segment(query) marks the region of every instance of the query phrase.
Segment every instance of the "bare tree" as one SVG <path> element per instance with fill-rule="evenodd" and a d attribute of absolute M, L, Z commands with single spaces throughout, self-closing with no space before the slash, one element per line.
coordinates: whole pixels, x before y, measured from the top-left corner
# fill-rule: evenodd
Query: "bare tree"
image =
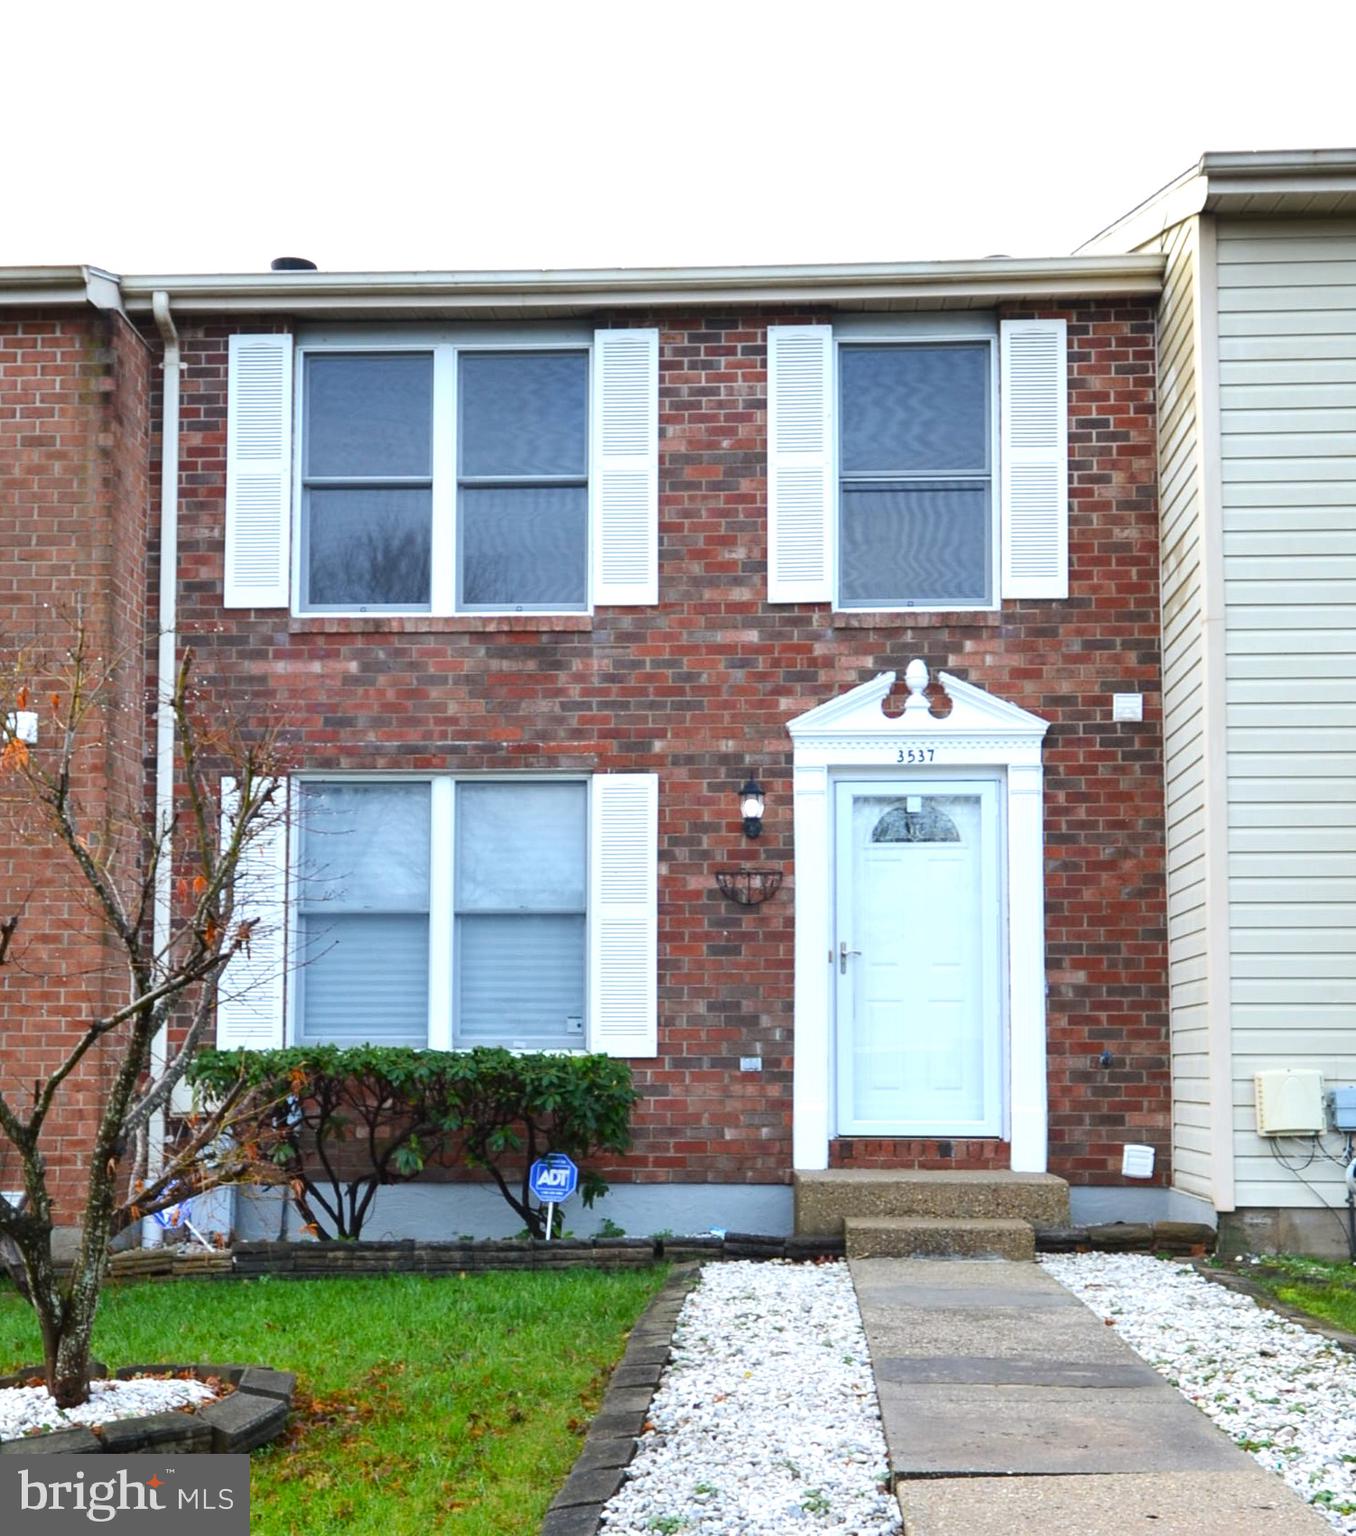
<path fill-rule="evenodd" d="M 268 1161 L 256 1145 L 231 1136 L 239 1092 L 228 1089 L 196 1115 L 177 1118 L 165 1144 L 153 1133 L 212 1021 L 218 979 L 228 962 L 263 934 L 241 875 L 251 848 L 281 817 L 275 733 L 262 729 L 252 739 L 209 725 L 191 684 L 192 653 L 184 655 L 169 699 L 176 730 L 174 814 L 157 826 L 146 808 L 137 771 L 122 798 L 110 793 L 106 774 L 86 771 L 90 741 L 104 741 L 111 701 L 128 691 L 115 664 L 95 655 L 82 623 L 58 666 L 46 668 L 41 708 L 25 675 L 38 671 L 30 656 L 15 657 L 6 703 L 0 706 L 0 795 L 23 831 L 35 861 L 56 861 L 99 939 L 114 983 L 92 1017 L 54 1015 L 24 1006 L 26 896 L 0 892 L 0 978 L 0 1001 L 56 1052 L 55 1065 L 21 1088 L 0 1079 L 0 1129 L 24 1191 L 17 1204 L 0 1195 L 0 1241 L 40 1322 L 47 1384 L 59 1405 L 77 1405 L 88 1396 L 91 1335 L 114 1235 L 131 1222 L 208 1188 L 259 1176 Z M 85 1161 L 78 1241 L 69 1273 L 63 1276 L 53 1258 L 54 1211 L 49 1163 L 58 1124 L 67 1155 L 74 1139 Z M 181 872 L 174 884 L 170 920 L 157 935 L 153 913 L 173 845 Z M 236 797 L 224 818 L 217 788 L 223 775 L 236 779 Z M 42 745 L 30 743 L 25 724 L 38 713 Z M 80 1084 L 79 1118 L 62 1100 Z M 31 948 L 39 955 L 51 934 L 35 934 Z"/>

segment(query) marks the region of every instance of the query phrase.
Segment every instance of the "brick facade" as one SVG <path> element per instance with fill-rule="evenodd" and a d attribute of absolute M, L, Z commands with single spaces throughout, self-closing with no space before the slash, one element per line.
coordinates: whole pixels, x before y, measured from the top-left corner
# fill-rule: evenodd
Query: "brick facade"
<path fill-rule="evenodd" d="M 780 1183 L 790 1179 L 794 896 L 789 719 L 916 655 L 1046 719 L 1046 876 L 1049 1001 L 1050 1168 L 1075 1183 L 1116 1183 L 1122 1142 L 1146 1141 L 1159 1151 L 1157 1182 L 1167 1183 L 1169 1086 L 1155 478 L 1154 305 L 1149 301 L 1004 311 L 1065 315 L 1069 321 L 1071 594 L 1066 602 L 1008 601 L 999 613 L 870 615 L 766 603 L 766 324 L 831 319 L 828 313 L 780 310 L 614 317 L 614 323 L 660 326 L 660 606 L 566 617 L 332 618 L 222 608 L 228 334 L 277 328 L 277 320 L 181 324 L 184 358 L 181 441 L 180 631 L 197 653 L 208 710 L 283 722 L 295 766 L 309 770 L 655 770 L 661 775 L 659 1058 L 635 1064 L 641 1093 L 635 1153 L 609 1176 L 642 1182 Z M 124 658 L 115 713 L 100 723 L 85 765 L 91 815 L 136 801 L 148 810 L 146 704 L 156 627 L 154 518 L 159 342 L 109 313 L 73 309 L 0 320 L 0 584 L 7 636 L 52 641 L 79 595 L 100 648 Z M 19 954 L 32 982 L 0 993 L 0 1064 L 7 1088 L 49 1069 L 58 1051 L 53 1029 L 88 1016 L 122 979 L 67 886 L 33 852 L 8 810 L 0 829 L 0 893 L 26 908 Z M 1005 1167 L 1008 1149 L 994 1141 L 869 1141 L 839 1140 L 831 1156 L 838 1166 Z M 757 861 L 785 872 L 781 893 L 757 909 L 735 907 L 716 893 L 715 868 Z M 765 834 L 756 846 L 742 838 L 734 791 L 751 769 L 768 791 Z M 1111 724 L 1111 693 L 1143 692 L 1144 724 Z M 74 1196 L 75 1141 L 57 1146 L 62 1204 Z M 67 1116 L 88 1114 L 93 1099 L 77 1084 Z M 762 1073 L 741 1073 L 740 1056 L 761 1056 Z"/>
<path fill-rule="evenodd" d="M 74 788 L 89 838 L 99 838 L 144 809 L 144 640 L 148 523 L 149 405 L 154 353 L 147 341 L 120 316 L 87 309 L 0 315 L 0 598 L 5 654 L 25 653 L 24 677 L 43 716 L 40 731 L 51 733 L 46 693 L 62 686 L 61 652 L 71 641 L 80 608 L 90 653 L 112 667 L 110 704 L 89 722 Z M 50 1074 L 68 1046 L 60 1031 L 74 1028 L 126 993 L 126 973 L 85 908 L 83 891 L 10 785 L 0 784 L 0 915 L 22 914 L 10 956 L 14 968 L 0 994 L 0 1072 L 6 1091 L 24 1103 L 27 1083 Z M 62 1206 L 75 1197 L 83 1139 L 77 1130 L 93 1111 L 100 1062 L 96 1049 L 68 1085 L 48 1148 Z M 13 1188 L 18 1179 L 0 1151 L 0 1187 Z"/>
<path fill-rule="evenodd" d="M 637 1151 L 610 1176 L 641 1181 L 782 1182 L 790 1177 L 793 913 L 789 718 L 917 655 L 1051 721 L 1046 744 L 1050 1168 L 1076 1184 L 1117 1182 L 1121 1143 L 1143 1140 L 1158 1149 L 1158 1182 L 1167 1182 L 1169 1087 L 1155 478 L 1154 308 L 1151 302 L 1019 310 L 1069 318 L 1071 594 L 1066 602 L 1008 601 L 999 614 L 832 615 L 827 606 L 766 605 L 766 324 L 831 318 L 812 312 L 629 315 L 617 323 L 661 326 L 660 606 L 561 618 L 330 618 L 222 609 L 227 326 L 184 324 L 181 627 L 215 707 L 282 719 L 299 769 L 655 771 L 660 772 L 660 1058 L 638 1064 Z M 846 1166 L 1005 1166 L 1007 1149 L 997 1142 L 917 1143 L 839 1142 L 833 1157 Z M 786 872 L 781 894 L 756 910 L 734 907 L 715 892 L 716 867 L 757 860 Z M 736 817 L 735 790 L 752 768 L 768 790 L 765 837 L 748 845 Z M 1111 693 L 1143 692 L 1144 724 L 1111 724 Z M 763 1057 L 761 1074 L 740 1073 L 743 1055 Z"/>

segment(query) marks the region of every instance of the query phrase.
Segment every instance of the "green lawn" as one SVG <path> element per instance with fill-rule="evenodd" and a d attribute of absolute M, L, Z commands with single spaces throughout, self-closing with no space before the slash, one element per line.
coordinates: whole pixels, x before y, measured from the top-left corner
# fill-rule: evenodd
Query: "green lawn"
<path fill-rule="evenodd" d="M 1349 1262 L 1334 1262 L 1300 1256 L 1281 1255 L 1267 1257 L 1261 1264 L 1240 1266 L 1238 1271 L 1256 1280 L 1281 1301 L 1344 1329 L 1356 1332 L 1356 1266 Z"/>
<path fill-rule="evenodd" d="M 149 1283 L 110 1286 L 104 1297 L 95 1338 L 96 1354 L 109 1364 L 181 1360 L 258 1362 L 297 1372 L 298 1388 L 292 1426 L 283 1440 L 253 1454 L 251 1524 L 253 1536 L 323 1536 L 327 1533 L 474 1536 L 532 1536 L 569 1469 L 631 1326 L 664 1277 L 663 1269 L 611 1272 L 588 1270 L 455 1276 Z M 23 1300 L 7 1287 L 0 1289 L 0 1373 L 40 1358 L 36 1327 Z"/>

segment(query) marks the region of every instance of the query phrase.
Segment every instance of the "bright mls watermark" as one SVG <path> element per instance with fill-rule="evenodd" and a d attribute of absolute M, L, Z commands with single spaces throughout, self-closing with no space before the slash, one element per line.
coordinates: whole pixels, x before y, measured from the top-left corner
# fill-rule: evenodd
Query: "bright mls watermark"
<path fill-rule="evenodd" d="M 72 1536 L 93 1526 L 132 1533 L 161 1528 L 151 1523 L 160 1520 L 167 1535 L 191 1518 L 195 1536 L 249 1536 L 249 1457 L 243 1454 L 213 1455 L 204 1454 L 123 1456 L 37 1453 L 0 1458 L 0 1531 L 18 1536 Z"/>

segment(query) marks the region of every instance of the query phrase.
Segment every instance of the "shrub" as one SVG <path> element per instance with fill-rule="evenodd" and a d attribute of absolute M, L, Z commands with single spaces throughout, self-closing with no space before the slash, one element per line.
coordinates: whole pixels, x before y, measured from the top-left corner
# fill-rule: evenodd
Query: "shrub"
<path fill-rule="evenodd" d="M 549 1151 L 564 1153 L 582 1165 L 598 1153 L 624 1153 L 630 1146 L 630 1114 L 637 1097 L 626 1063 L 602 1055 L 554 1053 L 519 1055 L 494 1047 L 451 1053 L 400 1047 L 319 1045 L 256 1052 L 211 1050 L 198 1053 L 188 1079 L 207 1098 L 244 1078 L 256 1113 L 245 1134 L 254 1137 L 250 1154 L 281 1169 L 307 1230 L 318 1236 L 358 1240 L 379 1186 L 409 1181 L 431 1166 L 464 1166 L 484 1170 L 533 1236 L 545 1232 L 542 1211 L 531 1204 L 527 1175 L 533 1161 Z M 587 1206 L 608 1188 L 597 1170 L 581 1165 L 580 1190 Z"/>

